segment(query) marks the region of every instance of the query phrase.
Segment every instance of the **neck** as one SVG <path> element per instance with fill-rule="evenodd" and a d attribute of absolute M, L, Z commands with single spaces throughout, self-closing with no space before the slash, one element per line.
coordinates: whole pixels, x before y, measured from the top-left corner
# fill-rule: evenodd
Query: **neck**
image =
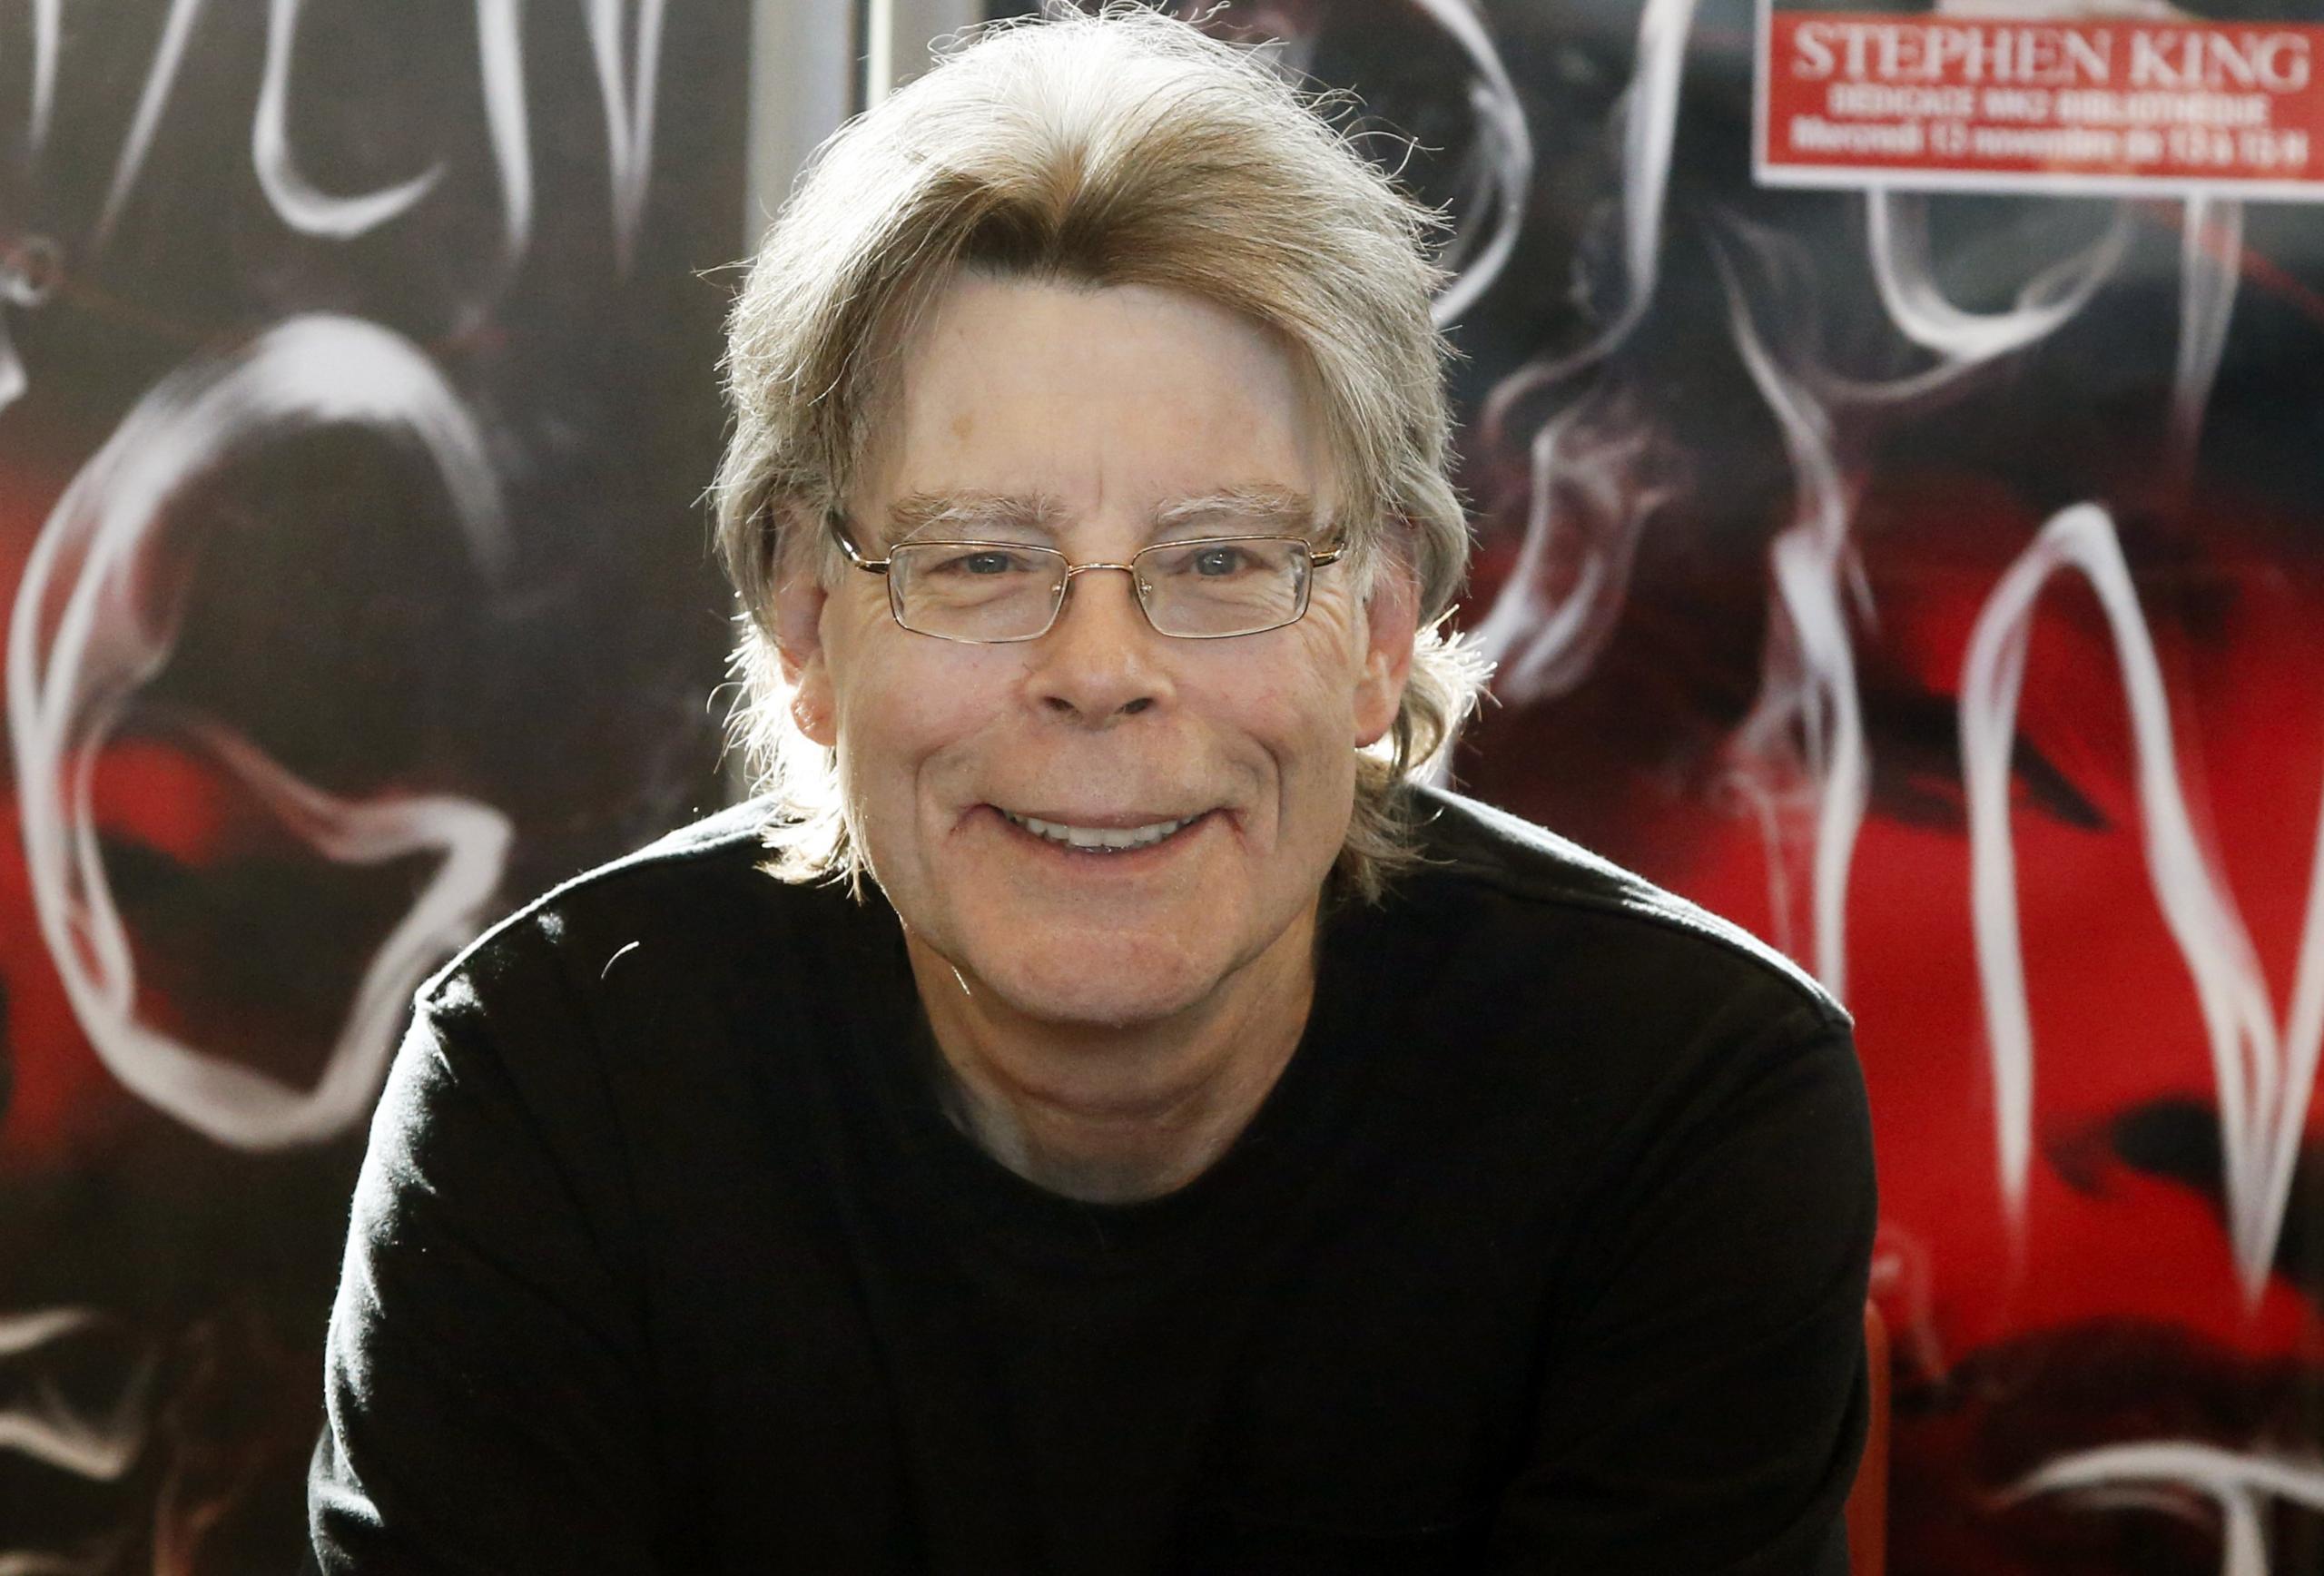
<path fill-rule="evenodd" d="M 1315 921 L 1312 914 L 1195 1006 L 1166 1019 L 1126 1025 L 1049 1021 L 1020 1013 L 908 933 L 906 946 L 947 1078 L 945 1106 L 955 1122 L 990 1155 L 1029 1181 L 1085 1202 L 1120 1203 L 1155 1197 L 1183 1186 L 1208 1168 L 1244 1130 L 1295 1050 L 1313 1000 Z"/>

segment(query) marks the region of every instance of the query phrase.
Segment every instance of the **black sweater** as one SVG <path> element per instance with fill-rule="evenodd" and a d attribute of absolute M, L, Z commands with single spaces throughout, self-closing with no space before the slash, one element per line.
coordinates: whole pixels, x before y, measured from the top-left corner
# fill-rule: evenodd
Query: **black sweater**
<path fill-rule="evenodd" d="M 891 909 L 762 874 L 748 805 L 559 889 L 488 933 L 427 987 L 374 1122 L 330 1339 L 328 1416 L 309 1495 L 319 1564 L 332 1572 L 993 1572 L 995 1576 L 1481 1571 L 1844 1573 L 1839 1517 L 1865 1427 L 1860 1323 L 1875 1215 L 1867 1112 L 1845 1016 L 1795 970 L 1738 931 L 1532 827 L 1449 796 L 1430 796 L 1429 864 L 1324 924 L 1315 1012 L 1290 1065 L 1237 1143 L 1194 1183 L 1150 1203 L 1094 1207 L 1046 1192 L 990 1160 L 941 1115 L 928 1037 Z"/>

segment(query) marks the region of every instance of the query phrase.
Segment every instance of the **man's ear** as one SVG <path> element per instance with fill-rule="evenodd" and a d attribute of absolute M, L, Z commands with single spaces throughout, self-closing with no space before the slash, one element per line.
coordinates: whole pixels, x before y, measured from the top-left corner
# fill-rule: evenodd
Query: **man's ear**
<path fill-rule="evenodd" d="M 832 694 L 820 624 L 829 594 L 815 572 L 813 548 L 793 555 L 794 561 L 778 579 L 774 598 L 774 635 L 781 672 L 792 691 L 790 707 L 795 724 L 809 740 L 829 748 L 836 743 L 836 730 Z"/>
<path fill-rule="evenodd" d="M 1401 555 L 1391 549 L 1382 549 L 1374 565 L 1370 591 L 1364 609 L 1364 665 L 1356 683 L 1354 712 L 1357 747 L 1368 746 L 1384 736 L 1396 720 L 1412 663 L 1418 627 L 1419 589 L 1415 574 Z"/>

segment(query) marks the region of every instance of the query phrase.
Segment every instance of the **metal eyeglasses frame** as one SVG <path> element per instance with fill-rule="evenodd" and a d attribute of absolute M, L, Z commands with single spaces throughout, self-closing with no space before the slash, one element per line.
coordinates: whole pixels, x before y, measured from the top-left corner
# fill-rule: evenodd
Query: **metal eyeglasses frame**
<path fill-rule="evenodd" d="M 1092 570 L 1115 570 L 1131 575 L 1135 600 L 1150 628 L 1166 638 L 1193 640 L 1233 639 L 1288 626 L 1304 617 L 1311 603 L 1312 579 L 1303 575 L 1296 606 L 1287 617 L 1254 628 L 1215 634 L 1184 634 L 1161 628 L 1147 600 L 1150 587 L 1136 567 L 1138 560 L 1157 552 L 1251 542 L 1266 542 L 1296 546 L 1305 555 L 1308 570 L 1328 566 L 1345 556 L 1344 545 L 1319 550 L 1303 537 L 1247 534 L 1170 540 L 1142 548 L 1127 562 L 1095 561 L 1075 564 L 1068 559 L 1047 619 L 1039 629 L 1024 635 L 989 638 L 947 635 L 916 627 L 905 620 L 901 604 L 901 586 L 890 574 L 892 558 L 866 558 L 854 545 L 843 517 L 833 517 L 832 533 L 853 567 L 888 578 L 890 613 L 899 626 L 923 636 L 961 644 L 982 645 L 1019 644 L 1039 639 L 1053 629 L 1069 596 L 1075 576 Z M 1061 550 L 1031 544 L 979 539 L 945 539 L 911 542 L 903 546 L 1009 552 L 1034 552 L 1065 558 Z"/>

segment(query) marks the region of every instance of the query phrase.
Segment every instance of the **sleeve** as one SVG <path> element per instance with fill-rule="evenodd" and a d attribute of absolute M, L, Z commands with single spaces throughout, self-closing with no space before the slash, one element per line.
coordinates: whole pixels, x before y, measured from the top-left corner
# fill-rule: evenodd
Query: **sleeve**
<path fill-rule="evenodd" d="M 1876 1206 L 1865 1087 L 1844 1019 L 1802 1009 L 1727 1054 L 1689 1059 L 1700 1070 L 1654 1111 L 1598 1195 L 1570 1315 L 1553 1330 L 1541 1416 L 1522 1471 L 1496 1514 L 1487 1569 L 1500 1576 L 1555 1571 L 1603 1576 L 1847 1576 L 1843 1512 L 1866 1434 L 1868 1389 L 1861 1329 Z"/>
<path fill-rule="evenodd" d="M 350 1236 L 326 1347 L 326 1425 L 310 1472 L 308 1503 L 315 1561 L 325 1576 L 649 1572 L 655 1482 L 636 1294 L 614 1267 L 618 1261 L 618 1138 L 586 1047 L 560 1041 L 570 1024 L 497 1011 L 492 1029 L 473 994 L 457 981 L 424 1000 L 388 1078 L 354 1197 Z M 503 1042 L 534 1051 L 522 1078 L 498 1049 Z"/>

